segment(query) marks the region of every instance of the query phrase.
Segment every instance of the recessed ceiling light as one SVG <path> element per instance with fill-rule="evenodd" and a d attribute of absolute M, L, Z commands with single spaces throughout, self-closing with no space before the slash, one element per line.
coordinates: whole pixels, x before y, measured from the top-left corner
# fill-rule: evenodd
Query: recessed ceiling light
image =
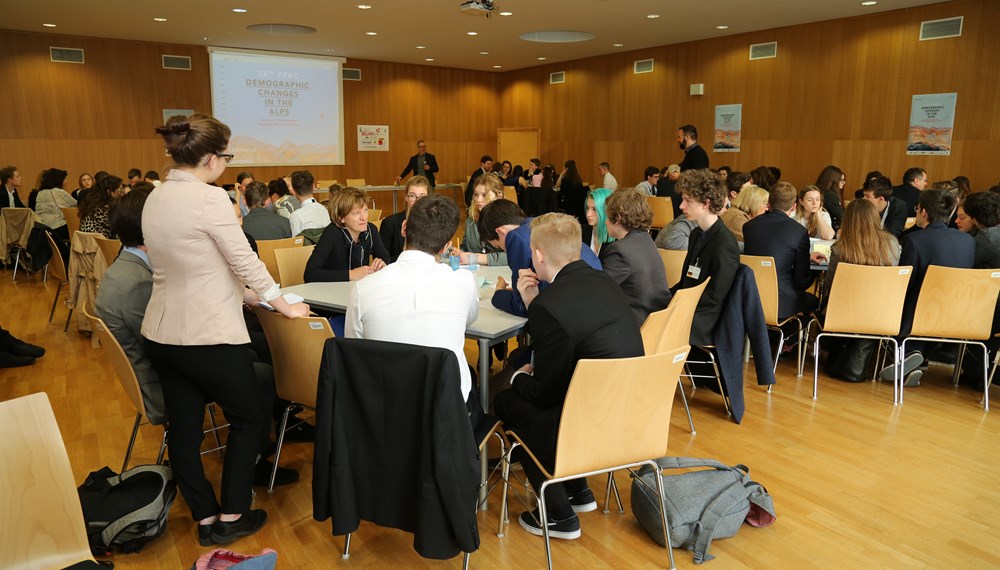
<path fill-rule="evenodd" d="M 493 65 L 493 68 L 496 69 L 500 69 L 503 67 L 500 65 Z"/>
<path fill-rule="evenodd" d="M 356 6 L 360 9 L 365 10 L 371 9 L 373 7 L 370 5 L 364 4 L 360 4 Z"/>
<path fill-rule="evenodd" d="M 371 36 L 377 36 L 377 32 L 371 31 L 367 32 L 366 31 L 366 35 Z"/>
<path fill-rule="evenodd" d="M 513 13 L 509 11 L 503 11 L 498 13 L 500 14 L 498 15 L 505 16 L 509 16 L 513 15 Z"/>
<path fill-rule="evenodd" d="M 56 27 L 56 24 L 46 23 L 43 24 L 43 27 L 47 27 L 52 28 Z"/>
<path fill-rule="evenodd" d="M 614 47 L 623 47 L 624 44 L 620 43 L 615 43 L 611 45 Z"/>
<path fill-rule="evenodd" d="M 646 17 L 649 19 L 656 19 L 660 17 L 660 15 L 658 14 L 648 14 Z"/>
<path fill-rule="evenodd" d="M 433 62 L 434 60 L 434 58 L 425 58 L 425 61 L 429 62 Z"/>
<path fill-rule="evenodd" d="M 165 18 L 154 18 L 154 21 L 159 22 L 165 22 L 168 20 Z"/>
<path fill-rule="evenodd" d="M 718 28 L 716 29 L 723 30 L 728 29 L 730 27 L 727 25 L 720 25 L 715 27 Z"/>
<path fill-rule="evenodd" d="M 489 52 L 485 51 L 482 51 L 478 53 L 481 55 L 489 55 Z"/>
<path fill-rule="evenodd" d="M 426 46 L 420 45 L 416 46 L 415 45 L 416 49 L 426 49 Z"/>
<path fill-rule="evenodd" d="M 236 13 L 245 13 L 248 11 L 245 9 L 239 8 L 235 8 L 231 10 Z"/>
<path fill-rule="evenodd" d="M 540 61 L 544 61 L 548 58 L 544 57 L 537 57 L 537 60 Z"/>
<path fill-rule="evenodd" d="M 470 36 L 474 36 L 478 35 L 478 32 L 473 31 L 470 31 L 466 33 Z"/>
<path fill-rule="evenodd" d="M 863 6 L 872 6 L 877 4 L 877 1 L 869 0 L 870 1 L 865 1 L 860 4 Z"/>

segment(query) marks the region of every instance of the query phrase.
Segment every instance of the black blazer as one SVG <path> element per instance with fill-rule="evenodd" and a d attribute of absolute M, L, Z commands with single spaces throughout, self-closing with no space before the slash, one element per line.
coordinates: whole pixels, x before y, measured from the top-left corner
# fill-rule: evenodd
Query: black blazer
<path fill-rule="evenodd" d="M 667 285 L 664 267 L 654 242 L 647 232 L 640 230 L 632 230 L 623 238 L 606 245 L 601 248 L 599 257 L 603 271 L 619 285 L 628 297 L 630 306 L 640 328 L 650 313 L 666 308 L 671 298 L 671 294 Z"/>
<path fill-rule="evenodd" d="M 449 559 L 461 551 L 472 552 L 479 548 L 475 501 L 480 479 L 478 451 L 468 413 L 461 396 L 459 366 L 451 350 L 371 340 L 334 338 L 326 342 L 318 381 L 313 482 L 314 520 L 321 521 L 333 517 L 332 534 L 341 535 L 357 530 L 360 519 L 414 533 L 414 548 L 424 558 Z M 402 474 L 400 466 L 408 466 Z"/>
<path fill-rule="evenodd" d="M 402 229 L 402 224 L 406 217 L 406 212 L 402 211 L 391 215 L 382 220 L 379 230 L 381 240 L 387 251 L 392 262 L 396 261 L 404 248 L 405 240 L 401 233 Z"/>
<path fill-rule="evenodd" d="M 435 185 L 435 174 L 440 170 L 435 156 L 430 153 L 424 153 L 425 164 L 431 167 L 429 170 L 420 170 L 418 164 L 418 155 L 411 156 L 407 165 L 399 176 L 401 178 L 412 172 L 414 176 L 419 175 L 427 177 L 432 189 Z"/>
<path fill-rule="evenodd" d="M 792 315 L 796 312 L 798 298 L 802 292 L 806 290 L 813 281 L 810 269 L 810 244 L 806 228 L 782 212 L 770 211 L 749 221 L 743 226 L 744 240 L 744 253 L 750 255 L 774 257 L 778 284 L 779 301 L 778 306 L 778 317 L 782 319 Z"/>
<path fill-rule="evenodd" d="M 921 191 L 910 184 L 905 183 L 900 185 L 893 187 L 892 197 L 903 201 L 905 207 L 906 217 L 915 216 L 915 209 L 918 203 Z"/>
<path fill-rule="evenodd" d="M 901 337 L 909 336 L 912 326 L 913 318 L 920 290 L 927 270 L 930 265 L 958 268 L 973 268 L 975 260 L 975 241 L 973 237 L 956 229 L 947 228 L 942 221 L 934 221 L 920 231 L 909 233 L 902 238 L 899 266 L 913 266 L 911 277 L 907 287 L 900 332 Z"/>
<path fill-rule="evenodd" d="M 683 160 L 679 165 L 682 172 L 688 170 L 705 169 L 709 168 L 709 158 L 704 148 L 699 143 L 697 145 L 687 149 Z"/>
<path fill-rule="evenodd" d="M 8 195 L 5 185 L 0 185 L 0 208 L 13 207 L 25 208 L 25 207 L 18 194 L 16 188 L 13 194 L 14 200 L 14 204 L 11 204 Z"/>
<path fill-rule="evenodd" d="M 831 216 L 831 224 L 834 230 L 839 230 L 844 214 L 844 210 L 840 195 L 832 191 L 825 191 L 823 194 L 824 201 L 823 206 Z M 863 198 L 863 195 L 856 198 L 858 199 Z"/>
<path fill-rule="evenodd" d="M 884 229 L 899 239 L 904 230 L 907 217 L 909 216 L 906 211 L 907 205 L 903 200 L 894 197 L 890 197 L 887 207 L 888 212 L 885 219 Z"/>
<path fill-rule="evenodd" d="M 714 344 L 713 331 L 718 320 L 740 263 L 739 259 L 740 251 L 734 236 L 720 218 L 704 233 L 700 227 L 695 227 L 690 236 L 688 251 L 683 267 L 681 280 L 674 290 L 689 288 L 699 285 L 711 275 L 711 280 L 698 303 L 694 317 L 691 334 L 691 344 L 703 346 Z M 701 270 L 697 278 L 688 275 L 689 268 L 696 264 Z"/>
<path fill-rule="evenodd" d="M 388 264 L 391 260 L 374 225 L 369 222 L 368 230 L 360 235 L 359 243 L 354 242 L 346 229 L 331 223 L 325 228 L 306 265 L 304 276 L 304 282 L 333 282 L 350 280 L 349 270 L 369 264 L 371 256 L 379 258 Z"/>

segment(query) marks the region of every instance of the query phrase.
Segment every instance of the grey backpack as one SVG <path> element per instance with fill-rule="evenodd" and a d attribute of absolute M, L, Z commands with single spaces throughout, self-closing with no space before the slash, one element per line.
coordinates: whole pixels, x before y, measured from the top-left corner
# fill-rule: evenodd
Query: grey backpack
<path fill-rule="evenodd" d="M 138 551 L 163 533 L 170 508 L 176 496 L 176 485 L 172 478 L 171 467 L 163 465 L 141 465 L 128 470 L 119 475 L 108 467 L 91 473 L 78 490 L 91 549 L 97 555 L 109 555 L 114 546 L 127 553 Z"/>
<path fill-rule="evenodd" d="M 745 520 L 755 526 L 769 526 L 775 519 L 773 500 L 764 487 L 748 478 L 749 469 L 742 465 L 730 467 L 713 460 L 692 458 L 666 457 L 656 460 L 661 469 L 691 468 L 706 467 L 711 468 L 674 475 L 662 475 L 666 497 L 666 511 L 671 543 L 675 547 L 683 547 L 694 551 L 694 563 L 699 564 L 714 558 L 707 553 L 712 539 L 734 536 Z M 645 465 L 633 481 L 631 491 L 631 508 L 640 524 L 657 543 L 663 546 L 663 531 L 659 511 L 655 478 L 658 474 Z"/>

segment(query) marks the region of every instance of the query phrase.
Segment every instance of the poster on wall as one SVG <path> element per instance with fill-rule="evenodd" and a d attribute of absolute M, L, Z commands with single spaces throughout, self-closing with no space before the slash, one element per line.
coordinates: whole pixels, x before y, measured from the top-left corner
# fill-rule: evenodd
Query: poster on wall
<path fill-rule="evenodd" d="M 716 105 L 715 110 L 715 118 L 713 152 L 740 152 L 741 144 L 741 126 L 742 104 L 731 104 L 727 105 Z"/>
<path fill-rule="evenodd" d="M 906 155 L 950 155 L 951 151 L 955 109 L 957 98 L 957 93 L 945 93 L 943 94 L 933 94 L 913 95 L 912 99 Z"/>
<path fill-rule="evenodd" d="M 358 151 L 389 151 L 389 127 L 386 125 L 358 125 Z"/>

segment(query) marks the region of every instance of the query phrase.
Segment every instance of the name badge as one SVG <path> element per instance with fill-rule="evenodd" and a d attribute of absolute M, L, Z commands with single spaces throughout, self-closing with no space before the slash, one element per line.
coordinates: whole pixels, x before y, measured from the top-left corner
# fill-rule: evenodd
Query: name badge
<path fill-rule="evenodd" d="M 701 268 L 697 266 L 693 265 L 689 265 L 686 275 L 688 277 L 696 280 L 700 278 Z"/>

